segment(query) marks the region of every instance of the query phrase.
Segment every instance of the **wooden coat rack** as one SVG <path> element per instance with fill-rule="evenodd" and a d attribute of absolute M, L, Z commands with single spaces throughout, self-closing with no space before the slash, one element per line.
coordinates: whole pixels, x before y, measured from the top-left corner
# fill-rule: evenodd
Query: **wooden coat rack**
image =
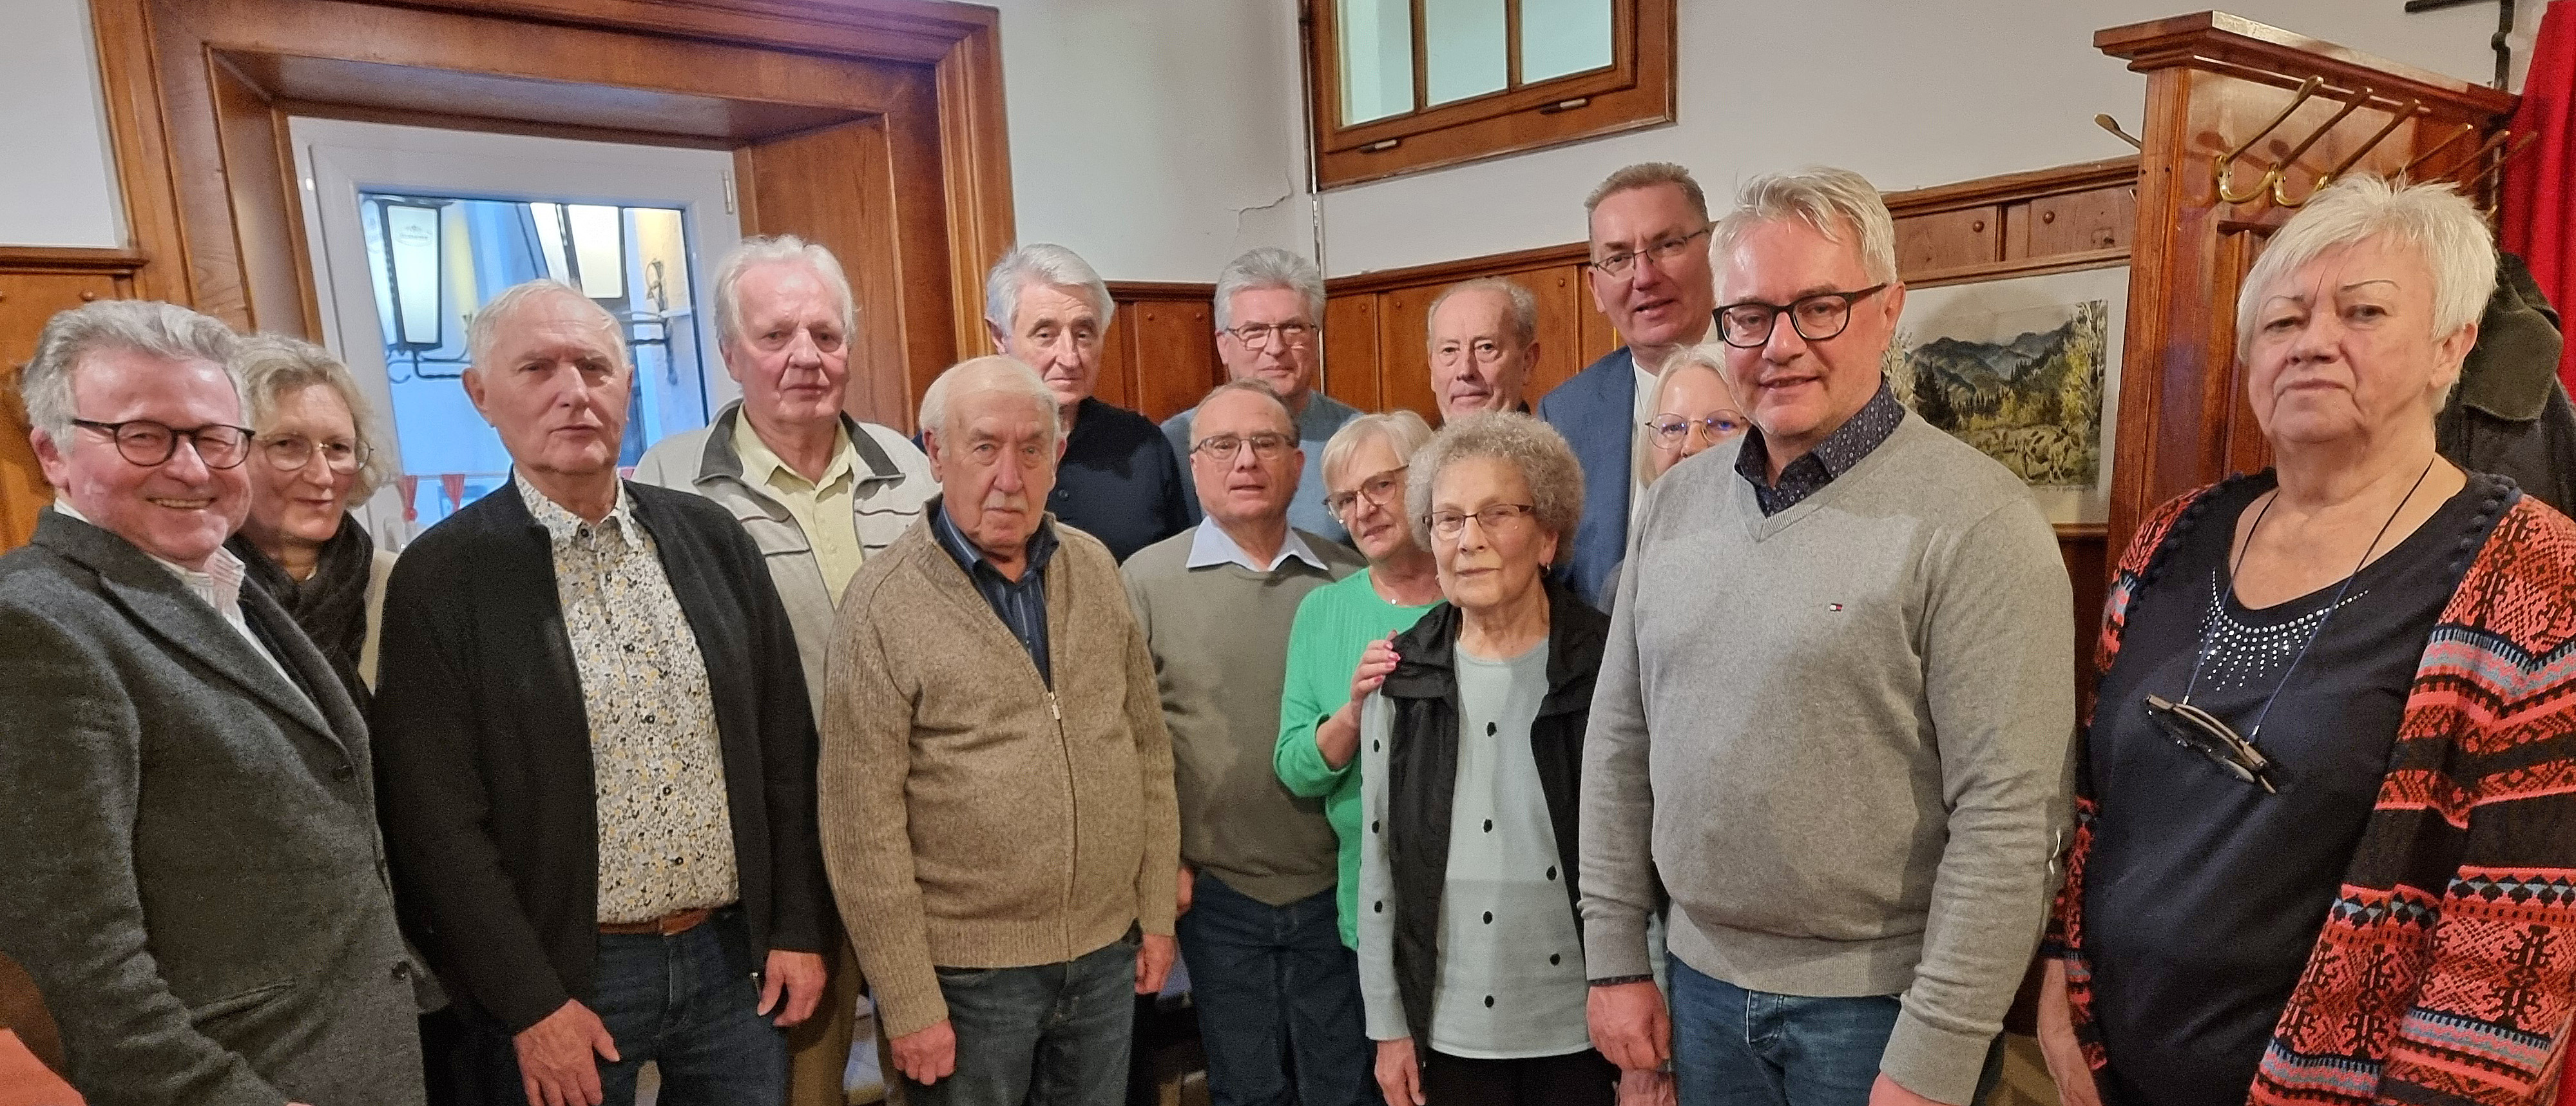
<path fill-rule="evenodd" d="M 2236 349 L 2235 304 L 2243 279 L 2270 235 L 2329 180 L 2355 172 L 2457 182 L 2492 209 L 2497 173 L 2515 141 L 2502 127 L 2518 100 L 2508 93 L 2395 63 L 2228 14 L 2206 12 L 2101 30 L 2094 45 L 2148 77 L 2108 538 L 2114 564 L 2145 514 L 2168 499 L 2233 472 L 2260 469 L 2270 456 L 2247 401 Z"/>

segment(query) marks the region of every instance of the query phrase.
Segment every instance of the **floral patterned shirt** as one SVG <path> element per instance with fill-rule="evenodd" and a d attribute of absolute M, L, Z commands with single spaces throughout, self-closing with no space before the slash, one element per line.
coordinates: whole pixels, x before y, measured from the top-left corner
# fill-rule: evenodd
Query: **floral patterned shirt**
<path fill-rule="evenodd" d="M 612 512 L 597 523 L 585 522 L 513 474 L 530 514 L 551 536 L 557 591 L 590 725 L 598 835 L 597 919 L 603 924 L 644 922 L 683 910 L 728 905 L 739 898 L 739 880 L 719 738 L 709 682 L 694 634 L 667 579 L 652 537 L 636 521 L 622 480 Z"/>

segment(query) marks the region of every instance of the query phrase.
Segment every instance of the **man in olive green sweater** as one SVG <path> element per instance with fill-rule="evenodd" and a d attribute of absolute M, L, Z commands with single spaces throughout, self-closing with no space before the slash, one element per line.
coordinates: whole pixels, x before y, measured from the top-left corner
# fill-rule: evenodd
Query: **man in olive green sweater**
<path fill-rule="evenodd" d="M 1174 750 L 1182 835 L 1178 934 L 1189 965 L 1214 1106 L 1299 1102 L 1307 1106 L 1358 1106 L 1371 1098 L 1370 1047 L 1363 1036 L 1355 959 L 1338 938 L 1337 843 L 1319 800 L 1295 798 L 1271 771 L 1288 638 L 1304 596 L 1362 567 L 1359 557 L 1341 545 L 1288 526 L 1288 511 L 1303 463 L 1294 420 L 1266 383 L 1247 379 L 1218 387 L 1195 409 L 1186 456 L 1205 517 L 1198 526 L 1135 553 L 1121 570 L 1154 661 Z"/>
<path fill-rule="evenodd" d="M 846 589 L 828 667 L 819 780 L 825 858 L 842 916 L 876 996 L 908 1103 L 925 1106 L 1117 1106 L 1125 1097 L 1133 994 L 1159 992 L 1173 960 L 1178 831 L 1171 754 L 1151 662 L 1106 546 L 1043 513 L 1062 446 L 1053 398 L 1033 369 L 997 356 L 951 368 L 925 393 L 920 420 L 943 494 L 901 539 L 866 562 Z"/>

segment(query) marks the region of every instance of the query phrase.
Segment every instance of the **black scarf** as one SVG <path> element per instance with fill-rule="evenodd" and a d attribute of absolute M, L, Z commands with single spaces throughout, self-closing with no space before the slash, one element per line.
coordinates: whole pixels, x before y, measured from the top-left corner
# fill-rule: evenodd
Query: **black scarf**
<path fill-rule="evenodd" d="M 354 517 L 345 516 L 336 534 L 319 549 L 316 570 L 310 579 L 299 582 L 238 532 L 225 544 L 245 565 L 246 575 L 278 601 L 323 654 L 362 712 L 372 699 L 359 674 L 359 660 L 366 636 L 366 591 L 371 578 L 375 550 L 370 537 Z"/>

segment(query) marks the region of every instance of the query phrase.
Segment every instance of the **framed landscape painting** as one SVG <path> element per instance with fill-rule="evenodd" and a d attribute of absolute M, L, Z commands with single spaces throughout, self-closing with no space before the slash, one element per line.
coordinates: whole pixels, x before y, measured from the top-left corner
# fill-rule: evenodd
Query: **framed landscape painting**
<path fill-rule="evenodd" d="M 2023 478 L 2052 524 L 2100 525 L 2107 517 L 2129 268 L 2121 266 L 1909 290 L 1889 377 L 1898 397 L 1927 421 L 1980 449 Z"/>

